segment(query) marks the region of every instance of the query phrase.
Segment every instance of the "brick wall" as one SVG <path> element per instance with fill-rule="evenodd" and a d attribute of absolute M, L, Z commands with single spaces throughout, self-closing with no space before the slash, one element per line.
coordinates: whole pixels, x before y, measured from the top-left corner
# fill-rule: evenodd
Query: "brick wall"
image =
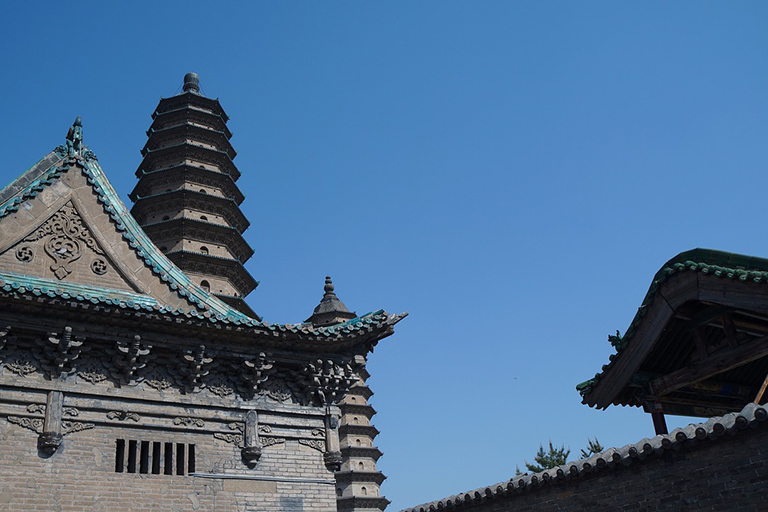
<path fill-rule="evenodd" d="M 645 458 L 627 465 L 621 463 L 570 479 L 561 479 L 520 490 L 509 490 L 491 497 L 478 497 L 471 502 L 439 507 L 478 512 L 529 511 L 545 512 L 554 511 L 620 510 L 626 511 L 691 510 L 768 511 L 768 429 L 764 426 L 721 436 L 716 439 L 706 439 L 694 445 L 688 441 L 661 454 L 651 453 Z M 412 509 L 432 510 L 436 503 Z"/>
<path fill-rule="evenodd" d="M 336 501 L 333 474 L 324 466 L 322 453 L 292 440 L 264 448 L 262 456 L 254 470 L 244 470 L 239 460 L 239 450 L 234 446 L 204 434 L 154 431 L 140 428 L 112 428 L 100 425 L 90 430 L 68 434 L 59 450 L 47 459 L 37 452 L 37 433 L 0 419 L 0 511 L 187 511 L 191 510 L 262 511 L 336 511 Z M 219 478 L 206 478 L 201 476 L 153 474 L 148 474 L 115 472 L 116 439 L 195 444 L 195 470 L 202 474 L 217 471 Z M 300 481 L 308 479 L 325 480 L 325 483 Z M 271 480 L 248 479 L 268 476 Z"/>

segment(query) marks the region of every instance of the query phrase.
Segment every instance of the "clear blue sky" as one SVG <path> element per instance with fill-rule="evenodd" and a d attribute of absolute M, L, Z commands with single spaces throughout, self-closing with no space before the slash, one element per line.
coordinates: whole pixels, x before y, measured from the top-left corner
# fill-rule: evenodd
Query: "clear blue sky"
<path fill-rule="evenodd" d="M 577 452 L 595 434 L 605 446 L 623 445 L 653 434 L 651 420 L 638 410 L 596 411 L 583 406 L 573 386 L 597 373 L 612 351 L 605 336 L 628 326 L 657 268 L 677 253 L 697 246 L 768 257 L 768 240 L 762 232 L 768 210 L 768 2 L 514 2 L 510 1 L 264 2 L 133 2 L 3 2 L 0 6 L 0 113 L 1 182 L 7 183 L 60 142 L 77 114 L 83 117 L 86 140 L 126 202 L 157 100 L 178 93 L 185 72 L 199 72 L 204 94 L 219 98 L 228 113 L 251 227 L 245 234 L 257 252 L 247 266 L 262 285 L 249 297 L 253 308 L 271 322 L 304 321 L 321 297 L 324 275 L 332 274 L 339 296 L 359 314 L 378 309 L 412 313 L 369 359 L 382 469 L 389 477 L 382 489 L 395 510 L 508 478 L 548 438 Z"/>

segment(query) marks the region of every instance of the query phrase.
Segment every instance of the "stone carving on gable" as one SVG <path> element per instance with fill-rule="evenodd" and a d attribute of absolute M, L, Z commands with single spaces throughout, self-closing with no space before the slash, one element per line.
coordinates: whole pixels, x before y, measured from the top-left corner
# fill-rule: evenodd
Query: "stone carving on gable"
<path fill-rule="evenodd" d="M 63 206 L 57 212 L 35 231 L 22 241 L 28 243 L 43 240 L 43 249 L 53 261 L 49 268 L 59 280 L 63 279 L 73 272 L 72 264 L 81 258 L 85 247 L 102 256 L 104 252 L 99 248 L 95 239 L 70 201 Z M 16 250 L 16 256 L 22 261 L 31 261 L 34 254 L 30 246 L 22 245 Z"/>
<path fill-rule="evenodd" d="M 27 412 L 34 413 L 39 413 L 44 414 L 45 412 L 46 406 L 42 404 L 31 404 L 27 406 Z"/>
<path fill-rule="evenodd" d="M 28 263 L 34 259 L 34 252 L 32 248 L 28 245 L 20 245 L 15 252 L 16 258 L 20 261 L 24 263 Z"/>
<path fill-rule="evenodd" d="M 45 339 L 36 337 L 35 342 L 39 348 L 33 354 L 40 363 L 43 369 L 49 373 L 52 378 L 65 377 L 75 372 L 74 361 L 78 359 L 82 351 L 87 350 L 83 345 L 84 337 L 73 335 L 72 327 L 66 326 L 61 334 L 50 332 Z"/>

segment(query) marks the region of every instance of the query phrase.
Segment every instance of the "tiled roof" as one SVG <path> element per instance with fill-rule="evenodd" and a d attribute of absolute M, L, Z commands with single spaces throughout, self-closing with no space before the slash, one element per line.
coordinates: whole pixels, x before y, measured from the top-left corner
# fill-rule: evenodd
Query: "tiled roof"
<path fill-rule="evenodd" d="M 519 475 L 509 480 L 403 510 L 402 512 L 430 512 L 445 509 L 464 507 L 501 498 L 510 497 L 523 492 L 532 492 L 546 485 L 559 484 L 563 485 L 587 475 L 609 471 L 619 467 L 641 462 L 654 454 L 659 455 L 668 450 L 692 449 L 701 443 L 706 443 L 726 435 L 738 435 L 740 431 L 753 427 L 768 425 L 768 408 L 753 403 L 748 405 L 739 413 L 732 413 L 719 417 L 710 418 L 707 422 L 676 429 L 668 434 L 660 435 L 618 448 L 611 448 L 591 457 L 572 462 L 538 473 Z"/>
<path fill-rule="evenodd" d="M 291 324 L 273 324 L 248 317 L 197 286 L 153 244 L 131 215 L 106 177 L 93 152 L 83 146 L 82 150 L 73 152 L 65 146 L 59 146 L 0 192 L 0 219 L 16 211 L 23 202 L 34 197 L 66 171 L 77 167 L 83 172 L 102 206 L 115 223 L 117 229 L 137 255 L 168 287 L 190 303 L 190 310 L 166 308 L 151 297 L 98 287 L 59 282 L 8 272 L 0 273 L 0 291 L 10 295 L 45 296 L 96 304 L 112 305 L 125 309 L 139 310 L 247 327 L 266 335 L 290 333 L 306 339 L 337 340 L 356 334 L 394 325 L 408 314 L 393 315 L 380 310 L 332 326 L 317 327 L 307 323 Z"/>
<path fill-rule="evenodd" d="M 609 363 L 604 365 L 601 370 L 592 378 L 575 386 L 580 394 L 585 397 L 590 393 L 606 371 L 610 369 L 632 338 L 644 318 L 649 306 L 666 280 L 676 274 L 686 272 L 699 272 L 703 274 L 716 276 L 720 278 L 760 284 L 768 284 L 768 259 L 748 256 L 720 251 L 699 248 L 684 252 L 679 254 L 664 264 L 654 277 L 650 287 L 629 327 L 623 336 L 609 336 L 609 340 L 617 352 L 609 357 Z"/>

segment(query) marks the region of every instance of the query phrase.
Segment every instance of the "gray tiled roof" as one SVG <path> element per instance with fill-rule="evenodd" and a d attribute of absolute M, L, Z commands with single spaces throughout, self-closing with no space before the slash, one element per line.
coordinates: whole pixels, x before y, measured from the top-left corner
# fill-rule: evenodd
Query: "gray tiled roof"
<path fill-rule="evenodd" d="M 768 425 L 768 407 L 750 403 L 740 413 L 732 413 L 719 417 L 714 417 L 703 423 L 691 424 L 686 427 L 676 429 L 668 434 L 647 438 L 620 448 L 611 448 L 587 458 L 572 462 L 538 473 L 519 475 L 505 481 L 406 509 L 401 512 L 428 512 L 451 508 L 458 508 L 525 492 L 532 492 L 543 486 L 557 483 L 566 484 L 571 481 L 592 473 L 612 470 L 619 467 L 641 462 L 652 454 L 660 454 L 667 450 L 691 449 L 698 445 L 726 435 L 737 435 L 742 431 L 751 427 Z"/>

